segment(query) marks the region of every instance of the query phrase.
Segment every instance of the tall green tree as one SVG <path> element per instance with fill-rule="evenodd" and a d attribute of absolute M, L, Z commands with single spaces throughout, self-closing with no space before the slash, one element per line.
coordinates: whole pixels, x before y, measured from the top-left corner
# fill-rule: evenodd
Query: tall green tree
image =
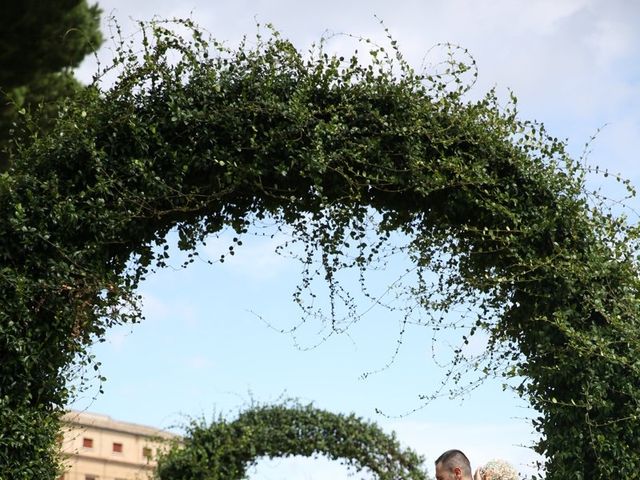
<path fill-rule="evenodd" d="M 36 0 L 19 1 L 9 0 L 0 7 L 1 26 L 0 31 L 0 170 L 5 170 L 9 164 L 11 152 L 10 141 L 11 131 L 22 113 L 39 108 L 37 127 L 44 131 L 50 127 L 52 118 L 56 116 L 56 102 L 61 98 L 68 97 L 81 86 L 73 76 L 72 69 L 78 66 L 85 56 L 98 48 L 103 40 L 99 29 L 100 11 L 97 5 L 90 6 L 86 0 L 59 0 L 51 2 Z"/>

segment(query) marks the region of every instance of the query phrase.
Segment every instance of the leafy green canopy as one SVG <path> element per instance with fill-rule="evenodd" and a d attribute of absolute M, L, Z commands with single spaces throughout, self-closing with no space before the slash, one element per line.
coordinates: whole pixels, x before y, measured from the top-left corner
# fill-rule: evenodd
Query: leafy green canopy
<path fill-rule="evenodd" d="M 156 478 L 160 480 L 239 480 L 247 478 L 247 469 L 264 457 L 270 458 L 326 455 L 329 459 L 340 461 L 355 471 L 367 470 L 380 480 L 428 480 L 422 458 L 410 449 L 402 450 L 394 434 L 387 435 L 377 426 L 353 415 L 340 415 L 309 406 L 284 404 L 280 405 L 254 407 L 241 413 L 235 420 L 229 421 L 222 418 L 210 425 L 192 424 L 185 439 L 159 458 Z"/>
<path fill-rule="evenodd" d="M 2 6 L 0 37 L 0 170 L 5 170 L 9 155 L 4 151 L 9 145 L 10 131 L 19 117 L 19 112 L 41 108 L 39 126 L 40 130 L 46 130 L 57 115 L 55 104 L 59 99 L 67 97 L 80 86 L 69 69 L 78 66 L 84 57 L 98 48 L 102 40 L 99 28 L 99 10 L 97 6 L 89 6 L 85 0 L 58 0 L 53 2 L 37 0 L 4 0 Z"/>
<path fill-rule="evenodd" d="M 97 84 L 70 101 L 48 137 L 23 133 L 12 169 L 0 177 L 0 411 L 6 419 L 0 425 L 0 478 L 53 478 L 52 457 L 41 453 L 54 444 L 46 419 L 55 418 L 69 396 L 65 385 L 73 360 L 87 363 L 86 346 L 113 324 L 140 319 L 135 288 L 150 269 L 166 264 L 166 233 L 177 228 L 180 249 L 193 252 L 210 235 L 230 226 L 241 237 L 252 223 L 268 216 L 288 226 L 307 251 L 297 301 L 317 278 L 328 284 L 331 313 L 351 300 L 339 281 L 339 271 L 351 268 L 365 273 L 387 249 L 399 249 L 413 261 L 416 282 L 405 291 L 424 314 L 423 323 L 438 327 L 460 303 L 472 307 L 463 342 L 480 329 L 490 337 L 484 358 L 466 358 L 463 346 L 457 350 L 449 377 L 459 381 L 461 370 L 478 369 L 481 375 L 522 376 L 527 380 L 514 388 L 540 412 L 533 424 L 542 436 L 535 449 L 546 456 L 547 479 L 633 478 L 640 469 L 638 291 L 637 230 L 611 214 L 584 187 L 584 171 L 566 155 L 562 143 L 548 136 L 540 125 L 517 119 L 515 103 L 503 109 L 491 92 L 479 101 L 464 100 L 466 66 L 452 60 L 442 75 L 425 76 L 410 69 L 392 42 L 388 52 L 363 40 L 369 60 L 327 55 L 321 44 L 304 56 L 276 33 L 230 50 L 194 31 L 186 40 L 157 24 L 143 28 L 143 47 L 123 45 L 115 59 L 116 83 L 102 92 Z M 407 243 L 394 246 L 395 232 L 400 232 Z M 17 432 L 11 425 L 31 425 Z"/>

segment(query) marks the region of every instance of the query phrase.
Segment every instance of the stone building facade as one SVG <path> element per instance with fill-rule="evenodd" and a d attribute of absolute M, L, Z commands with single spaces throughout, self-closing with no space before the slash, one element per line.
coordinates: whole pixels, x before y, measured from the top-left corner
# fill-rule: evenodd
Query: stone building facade
<path fill-rule="evenodd" d="M 61 438 L 66 468 L 61 480 L 145 480 L 151 477 L 155 465 L 158 452 L 169 447 L 171 441 L 177 438 L 174 434 L 151 427 L 114 420 L 108 416 L 84 412 L 70 411 L 64 417 L 65 426 Z"/>

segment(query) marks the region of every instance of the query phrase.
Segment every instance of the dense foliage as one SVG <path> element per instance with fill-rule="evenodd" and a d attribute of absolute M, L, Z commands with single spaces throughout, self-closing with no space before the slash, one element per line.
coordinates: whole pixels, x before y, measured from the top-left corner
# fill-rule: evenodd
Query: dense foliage
<path fill-rule="evenodd" d="M 243 412 L 233 421 L 221 418 L 209 425 L 193 423 L 184 439 L 166 454 L 160 457 L 156 474 L 158 480 L 241 480 L 247 477 L 247 470 L 261 458 L 273 458 L 297 456 L 314 457 L 323 455 L 332 460 L 340 461 L 354 471 L 366 470 L 379 480 L 428 480 L 422 458 L 409 449 L 402 450 L 394 434 L 387 435 L 378 426 L 352 415 L 341 415 L 308 406 L 286 404 L 254 407 Z"/>
<path fill-rule="evenodd" d="M 43 109 L 39 113 L 38 127 L 42 131 L 46 130 L 57 115 L 56 101 L 71 95 L 80 85 L 72 75 L 71 68 L 78 66 L 84 57 L 98 48 L 102 40 L 99 28 L 99 9 L 95 6 L 89 6 L 86 0 L 58 0 L 54 2 L 45 2 L 38 0 L 5 0 L 2 4 L 2 12 L 0 34 L 0 172 L 7 167 L 10 132 L 20 115 L 30 110 Z"/>
<path fill-rule="evenodd" d="M 452 364 L 450 379 L 462 381 L 461 371 L 526 378 L 514 388 L 540 412 L 534 423 L 543 436 L 534 449 L 545 455 L 548 480 L 632 478 L 640 471 L 639 401 L 640 367 L 637 231 L 606 210 L 597 197 L 585 191 L 583 170 L 540 125 L 519 120 L 514 103 L 502 107 L 491 91 L 479 101 L 465 100 L 467 67 L 454 57 L 440 74 L 415 72 L 405 63 L 392 40 L 388 51 L 362 40 L 367 60 L 326 55 L 321 43 L 305 56 L 275 32 L 232 50 L 195 32 L 186 40 L 156 24 L 145 28 L 142 47 L 123 45 L 115 60 L 116 84 L 101 91 L 98 83 L 69 101 L 49 136 L 23 131 L 9 171 L 0 175 L 0 357 L 0 477 L 13 479 L 56 478 L 47 445 L 54 445 L 51 425 L 68 397 L 66 382 L 73 359 L 86 359 L 86 347 L 112 324 L 140 319 L 135 286 L 153 268 L 166 265 L 168 231 L 177 229 L 179 248 L 193 253 L 207 237 L 229 227 L 237 231 L 236 244 L 252 223 L 267 217 L 291 227 L 293 238 L 304 245 L 303 276 L 294 298 L 312 318 L 306 294 L 319 278 L 328 285 L 332 329 L 343 328 L 336 313 L 353 301 L 339 279 L 344 268 L 364 272 L 389 251 L 398 251 L 412 259 L 411 279 L 402 294 L 411 299 L 405 320 L 439 327 L 460 304 L 470 312 L 460 322 L 467 329 Z M 464 345 L 477 330 L 489 335 L 486 354 L 479 358 L 466 356 Z M 27 421 L 33 427 L 19 434 L 13 429 Z"/>

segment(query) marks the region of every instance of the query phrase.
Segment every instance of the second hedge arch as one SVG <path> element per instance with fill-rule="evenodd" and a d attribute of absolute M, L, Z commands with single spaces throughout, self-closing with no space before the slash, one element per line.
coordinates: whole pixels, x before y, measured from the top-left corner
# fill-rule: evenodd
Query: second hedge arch
<path fill-rule="evenodd" d="M 461 344 L 449 373 L 454 381 L 464 369 L 526 379 L 514 388 L 540 412 L 533 425 L 543 436 L 534 449 L 546 456 L 546 479 L 634 477 L 640 469 L 640 304 L 637 229 L 614 215 L 584 188 L 585 169 L 566 155 L 563 144 L 547 135 L 540 124 L 519 120 L 515 106 L 501 107 L 493 92 L 478 101 L 466 101 L 464 77 L 472 66 L 453 61 L 441 75 L 416 73 L 404 62 L 392 39 L 389 51 L 365 42 L 370 61 L 327 55 L 320 45 L 306 57 L 275 32 L 232 50 L 192 29 L 187 40 L 156 24 L 143 27 L 142 47 L 122 45 L 115 59 L 116 84 L 102 91 L 97 83 L 65 105 L 51 134 L 43 138 L 27 124 L 13 146 L 10 170 L 0 175 L 0 478 L 56 479 L 56 423 L 69 395 L 67 382 L 73 362 L 91 363 L 86 348 L 113 324 L 140 320 L 136 287 L 150 270 L 167 265 L 167 232 L 177 230 L 179 248 L 192 252 L 209 236 L 231 227 L 237 234 L 231 252 L 253 223 L 267 217 L 290 228 L 305 250 L 300 288 L 294 295 L 306 314 L 305 293 L 317 278 L 328 285 L 332 316 L 351 299 L 339 282 L 341 269 L 366 270 L 391 248 L 411 258 L 415 281 L 404 293 L 412 299 L 406 322 L 417 309 L 425 315 L 418 321 L 435 327 L 456 304 L 473 305 L 462 345 L 479 329 L 490 335 L 485 357 L 467 359 Z M 398 245 L 394 233 L 400 233 L 405 243 Z"/>
<path fill-rule="evenodd" d="M 387 435 L 377 426 L 352 415 L 335 414 L 312 406 L 285 404 L 253 407 L 243 412 L 231 421 L 220 419 L 209 425 L 194 424 L 181 444 L 161 457 L 156 474 L 157 480 L 241 480 L 246 478 L 247 469 L 262 457 L 271 458 L 324 455 L 330 459 L 340 461 L 355 471 L 367 470 L 380 480 L 428 480 L 422 457 L 409 449 L 402 450 L 394 435 Z"/>

